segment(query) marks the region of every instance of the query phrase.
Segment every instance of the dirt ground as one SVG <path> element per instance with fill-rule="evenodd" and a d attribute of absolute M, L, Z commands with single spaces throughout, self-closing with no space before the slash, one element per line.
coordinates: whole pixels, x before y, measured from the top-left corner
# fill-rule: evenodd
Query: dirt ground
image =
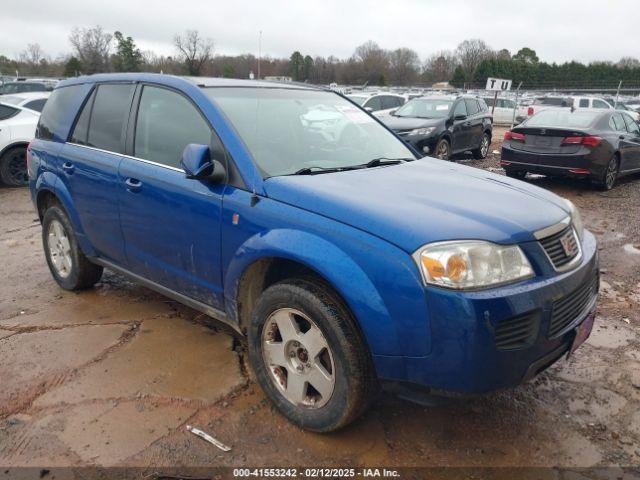
<path fill-rule="evenodd" d="M 59 290 L 48 272 L 41 247 L 41 230 L 26 189 L 0 188 L 0 255 L 2 259 L 0 297 L 0 466 L 209 466 L 533 466 L 589 467 L 594 466 L 640 466 L 640 175 L 625 179 L 610 193 L 597 192 L 581 182 L 531 178 L 527 180 L 571 199 L 581 208 L 586 226 L 599 238 L 602 270 L 601 293 L 595 330 L 586 344 L 569 360 L 560 362 L 529 383 L 515 389 L 435 407 L 424 408 L 383 393 L 365 417 L 338 433 L 322 435 L 305 432 L 291 425 L 275 411 L 255 384 L 248 379 L 241 342 L 227 330 L 193 311 L 109 272 L 95 289 L 76 294 Z M 233 448 L 227 454 L 185 431 L 186 424 L 200 427 Z M 462 163 L 499 172 L 499 154 L 491 154 L 487 160 L 460 159 Z M 500 149 L 496 140 L 490 150 Z"/>

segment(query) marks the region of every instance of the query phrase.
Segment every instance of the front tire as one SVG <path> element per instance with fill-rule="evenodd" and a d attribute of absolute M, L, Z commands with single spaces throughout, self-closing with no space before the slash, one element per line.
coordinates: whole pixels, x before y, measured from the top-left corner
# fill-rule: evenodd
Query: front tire
<path fill-rule="evenodd" d="M 46 211 L 43 218 L 42 227 L 43 244 L 46 260 L 52 275 L 61 288 L 68 290 L 79 290 L 89 288 L 99 281 L 103 272 L 103 268 L 90 262 L 78 246 L 73 229 L 67 215 L 62 208 L 57 205 L 52 205 Z"/>
<path fill-rule="evenodd" d="M 5 152 L 0 158 L 0 178 L 4 184 L 15 187 L 19 187 L 28 185 L 28 175 L 26 161 L 26 147 L 14 147 Z"/>
<path fill-rule="evenodd" d="M 443 139 L 439 140 L 436 146 L 435 152 L 435 156 L 440 159 L 445 160 L 449 160 L 451 156 L 451 149 L 450 144 L 447 139 Z"/>
<path fill-rule="evenodd" d="M 476 149 L 472 151 L 472 153 L 475 159 L 485 159 L 487 156 L 490 147 L 491 139 L 488 133 L 486 131 L 483 135 L 480 146 Z"/>
<path fill-rule="evenodd" d="M 319 282 L 306 280 L 287 280 L 270 287 L 262 293 L 254 309 L 248 333 L 249 359 L 259 384 L 276 407 L 285 417 L 302 428 L 318 432 L 330 432 L 345 426 L 363 413 L 373 398 L 377 383 L 367 347 L 349 311 L 333 291 Z"/>

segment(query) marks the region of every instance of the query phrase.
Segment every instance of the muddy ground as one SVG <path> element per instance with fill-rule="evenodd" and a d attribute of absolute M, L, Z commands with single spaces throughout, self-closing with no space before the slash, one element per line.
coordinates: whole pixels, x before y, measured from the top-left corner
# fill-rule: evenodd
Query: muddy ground
<path fill-rule="evenodd" d="M 0 466 L 192 466 L 363 466 L 640 466 L 640 175 L 626 179 L 610 193 L 596 192 L 583 183 L 535 178 L 527 180 L 573 200 L 581 209 L 586 225 L 599 238 L 602 270 L 601 295 L 594 334 L 572 359 L 560 362 L 527 385 L 472 400 L 425 408 L 382 394 L 368 414 L 348 428 L 330 435 L 309 434 L 291 425 L 275 411 L 255 384 L 248 380 L 241 343 L 229 331 L 193 311 L 109 272 L 95 289 L 80 293 L 64 292 L 56 286 L 47 269 L 41 247 L 41 229 L 25 189 L 0 188 L 0 257 L 2 261 L 0 291 Z M 199 426 L 233 448 L 226 454 L 184 430 L 187 424 Z M 484 162 L 462 157 L 459 161 L 477 167 L 499 171 L 499 155 L 492 154 Z"/>

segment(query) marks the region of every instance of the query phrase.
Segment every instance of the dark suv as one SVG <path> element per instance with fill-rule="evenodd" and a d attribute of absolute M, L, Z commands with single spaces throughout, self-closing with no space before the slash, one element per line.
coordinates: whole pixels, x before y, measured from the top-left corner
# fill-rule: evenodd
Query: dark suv
<path fill-rule="evenodd" d="M 393 130 L 416 149 L 441 159 L 448 159 L 454 154 L 471 150 L 475 158 L 481 159 L 486 157 L 491 142 L 492 130 L 492 121 L 490 112 L 486 104 L 482 99 L 471 96 L 431 96 L 413 99 L 382 120 Z"/>

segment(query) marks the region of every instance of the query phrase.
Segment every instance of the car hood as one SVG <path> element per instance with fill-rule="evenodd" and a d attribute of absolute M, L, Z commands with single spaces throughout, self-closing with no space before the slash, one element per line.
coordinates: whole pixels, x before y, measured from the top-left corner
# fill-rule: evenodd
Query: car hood
<path fill-rule="evenodd" d="M 560 222 L 568 216 L 568 208 L 561 198 L 550 192 L 523 182 L 477 169 L 429 158 L 402 164 L 342 172 L 313 175 L 272 177 L 265 181 L 266 194 L 271 198 L 341 222 L 380 237 L 410 253 L 427 243 L 455 239 L 478 239 L 507 244 L 534 240 L 533 232 Z"/>
<path fill-rule="evenodd" d="M 436 126 L 443 124 L 447 120 L 443 118 L 435 119 L 427 119 L 411 117 L 397 117 L 390 115 L 384 117 L 384 122 L 391 130 L 399 131 Z"/>

